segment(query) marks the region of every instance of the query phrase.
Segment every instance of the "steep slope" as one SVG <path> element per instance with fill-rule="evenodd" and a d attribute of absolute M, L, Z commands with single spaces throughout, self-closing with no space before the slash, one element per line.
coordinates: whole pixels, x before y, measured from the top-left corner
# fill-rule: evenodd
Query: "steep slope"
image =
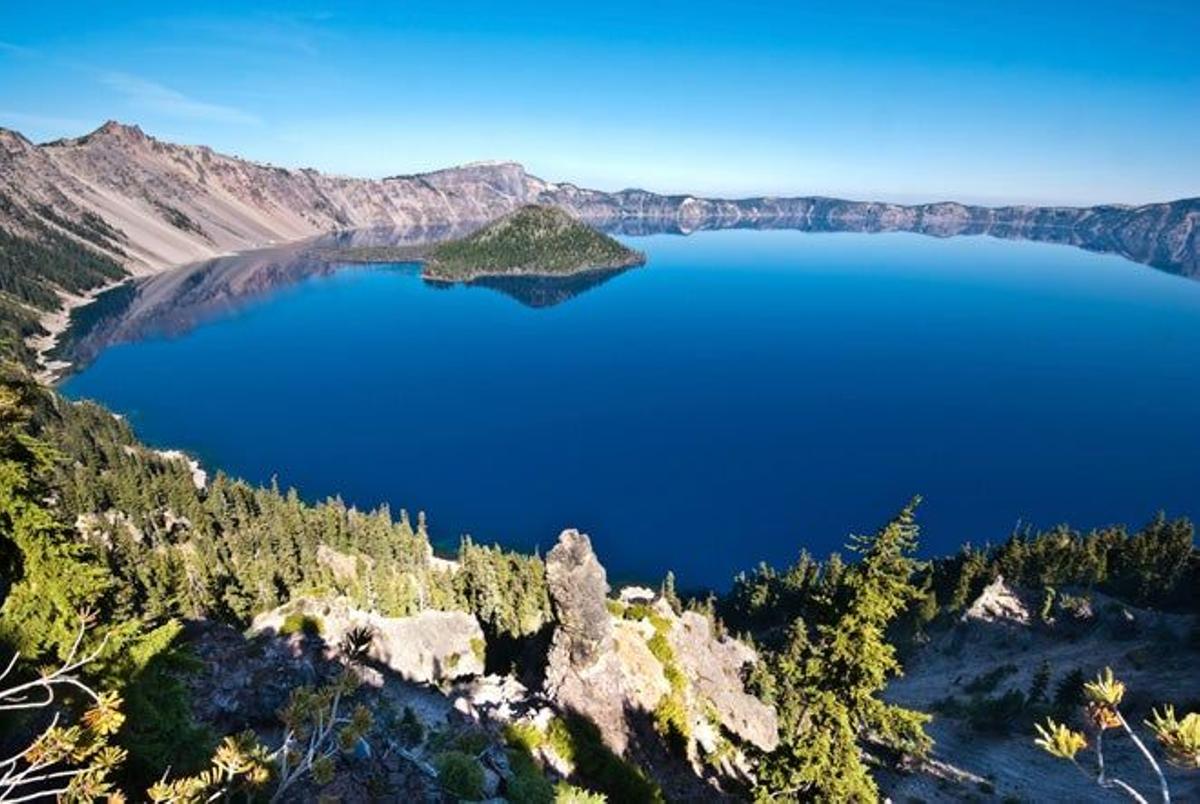
<path fill-rule="evenodd" d="M 123 235 L 127 253 L 122 260 L 133 273 L 146 273 L 228 252 L 299 239 L 332 230 L 384 226 L 406 226 L 462 220 L 487 220 L 521 205 L 528 195 L 530 181 L 520 166 L 512 164 L 476 165 L 412 177 L 364 180 L 325 175 L 311 170 L 287 170 L 217 154 L 208 148 L 164 143 L 144 134 L 138 127 L 109 122 L 88 136 L 33 146 L 16 132 L 0 132 L 0 191 L 25 211 L 48 207 L 71 219 L 91 211 Z M 1 215 L 0 226 L 10 227 L 11 215 Z"/>
<path fill-rule="evenodd" d="M 1057 597 L 1050 616 L 1039 617 L 1045 593 L 1010 587 L 1000 578 L 990 584 L 956 622 L 936 633 L 906 663 L 906 674 L 888 687 L 887 698 L 935 715 L 928 729 L 936 741 L 932 757 L 916 773 L 887 779 L 885 787 L 894 800 L 957 801 L 972 797 L 978 800 L 1065 801 L 1123 801 L 1125 796 L 1093 786 L 1073 768 L 1034 745 L 1034 722 L 1044 722 L 1046 715 L 1081 728 L 1083 705 L 1071 683 L 1072 671 L 1089 680 L 1110 665 L 1129 686 L 1125 714 L 1134 728 L 1145 732 L 1142 723 L 1152 708 L 1171 702 L 1189 711 L 1195 706 L 1197 644 L 1193 637 L 1197 624 L 1194 615 L 1168 613 L 1135 607 L 1098 592 L 1079 589 Z M 1107 754 L 1109 770 L 1147 793 L 1157 787 L 1148 767 L 1129 742 L 1111 733 Z M 1172 790 L 1179 800 L 1198 800 L 1200 782 L 1196 774 L 1166 766 Z M 1082 765 L 1091 772 L 1093 757 L 1081 757 Z"/>

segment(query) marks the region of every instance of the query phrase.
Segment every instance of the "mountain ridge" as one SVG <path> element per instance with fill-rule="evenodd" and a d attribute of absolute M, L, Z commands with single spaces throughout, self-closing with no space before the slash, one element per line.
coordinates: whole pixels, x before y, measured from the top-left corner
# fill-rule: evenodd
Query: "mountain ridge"
<path fill-rule="evenodd" d="M 980 233 L 1064 242 L 1110 240 L 1111 249 L 1136 260 L 1190 275 L 1200 272 L 1196 254 L 1200 249 L 1200 197 L 1136 206 L 1109 204 L 1090 207 L 977 206 L 948 201 L 909 205 L 814 196 L 757 196 L 739 199 L 706 198 L 688 194 L 661 194 L 636 188 L 610 192 L 543 180 L 512 161 L 480 162 L 423 173 L 366 179 L 323 173 L 311 168 L 285 168 L 218 153 L 207 146 L 172 144 L 147 135 L 138 126 L 109 121 L 87 135 L 35 144 L 13 130 L 0 129 L 0 196 L 34 214 L 46 207 L 70 218 L 90 211 L 125 236 L 123 255 L 104 248 L 134 274 L 152 273 L 175 265 L 343 229 L 408 226 L 491 220 L 527 204 L 557 206 L 594 225 L 647 219 L 678 222 L 680 231 L 746 226 L 874 231 L 917 231 L 941 236 Z M 0 208 L 0 227 L 21 228 Z"/>

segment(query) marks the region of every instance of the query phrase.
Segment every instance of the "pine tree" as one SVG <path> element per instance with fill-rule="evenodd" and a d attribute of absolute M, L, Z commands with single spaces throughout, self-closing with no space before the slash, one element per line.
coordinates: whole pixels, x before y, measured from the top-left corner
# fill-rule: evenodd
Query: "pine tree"
<path fill-rule="evenodd" d="M 889 678 L 901 672 L 894 648 L 886 639 L 886 628 L 921 594 L 912 579 L 920 565 L 912 558 L 917 536 L 914 514 L 917 499 L 871 538 L 853 537 L 850 548 L 861 560 L 839 571 L 839 587 L 832 591 L 824 620 L 810 629 L 800 618 L 793 623 L 785 647 L 763 661 L 772 679 L 759 690 L 774 701 L 780 717 L 781 744 L 774 752 L 761 758 L 758 782 L 760 793 L 774 797 L 848 801 L 875 801 L 878 792 L 860 756 L 866 739 L 908 753 L 924 753 L 931 744 L 922 727 L 929 717 L 885 702 L 878 698 Z"/>

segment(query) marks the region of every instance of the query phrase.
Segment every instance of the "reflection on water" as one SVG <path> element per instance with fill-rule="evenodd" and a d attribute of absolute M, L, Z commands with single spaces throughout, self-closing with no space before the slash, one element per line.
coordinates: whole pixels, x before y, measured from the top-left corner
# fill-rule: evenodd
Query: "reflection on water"
<path fill-rule="evenodd" d="M 501 293 L 529 307 L 536 308 L 548 307 L 560 304 L 599 286 L 631 268 L 611 268 L 588 270 L 568 276 L 507 276 L 481 277 L 468 282 L 470 286 L 487 288 Z"/>
<path fill-rule="evenodd" d="M 100 295 L 94 303 L 73 311 L 70 327 L 54 354 L 81 369 L 110 346 L 158 337 L 183 335 L 201 324 L 226 315 L 284 288 L 313 277 L 326 276 L 344 267 L 326 257 L 330 250 L 385 245 L 418 245 L 463 236 L 477 225 L 441 225 L 400 230 L 361 230 L 340 232 L 295 244 L 220 257 L 121 285 Z"/>
<path fill-rule="evenodd" d="M 73 311 L 70 328 L 53 355 L 81 368 L 110 346 L 156 337 L 182 335 L 203 323 L 225 315 L 289 285 L 345 268 L 334 252 L 361 247 L 422 245 L 463 236 L 484 222 L 461 222 L 400 229 L 370 229 L 339 232 L 301 243 L 222 257 L 123 285 L 100 295 L 94 303 Z M 976 235 L 1056 243 L 1104 253 L 1113 253 L 1173 273 L 1191 275 L 1196 255 L 1149 236 L 1134 240 L 1100 228 L 992 223 L 930 221 L 905 230 L 937 237 Z M 610 234 L 635 237 L 662 234 L 690 234 L 694 231 L 731 228 L 780 229 L 815 232 L 884 232 L 898 228 L 878 220 L 832 223 L 827 219 L 781 217 L 753 220 L 717 219 L 687 223 L 659 218 L 627 218 L 600 227 Z M 567 277 L 510 276 L 477 278 L 468 284 L 497 291 L 531 308 L 543 308 L 561 304 L 604 283 L 629 269 L 591 270 Z"/>

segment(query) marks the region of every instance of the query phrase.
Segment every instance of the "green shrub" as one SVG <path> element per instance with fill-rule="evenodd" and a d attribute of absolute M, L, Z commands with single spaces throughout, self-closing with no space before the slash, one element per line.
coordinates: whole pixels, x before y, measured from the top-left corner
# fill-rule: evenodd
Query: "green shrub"
<path fill-rule="evenodd" d="M 1012 664 L 1004 664 L 984 674 L 978 675 L 964 686 L 964 691 L 971 694 L 983 694 L 992 692 L 1003 678 L 1017 672 L 1018 668 Z"/>
<path fill-rule="evenodd" d="M 1051 666 L 1048 660 L 1043 660 L 1032 678 L 1029 690 L 1027 694 L 1027 704 L 1032 705 L 1043 703 L 1047 700 L 1047 693 L 1052 674 Z"/>
<path fill-rule="evenodd" d="M 280 635 L 285 636 L 301 633 L 310 637 L 315 637 L 323 634 L 324 628 L 322 618 L 299 612 L 294 612 L 285 618 L 279 629 Z"/>
<path fill-rule="evenodd" d="M 478 800 L 483 798 L 484 774 L 482 766 L 475 758 L 460 751 L 446 751 L 435 756 L 433 763 L 438 773 L 439 782 L 446 791 L 453 795 L 466 800 Z"/>
<path fill-rule="evenodd" d="M 624 611 L 624 618 L 633 621 L 650 621 L 656 632 L 665 634 L 670 627 L 670 621 L 655 610 L 652 605 L 640 602 L 627 605 Z"/>
<path fill-rule="evenodd" d="M 1025 694 L 1017 690 L 1010 690 L 1002 695 L 994 697 L 984 697 L 972 699 L 967 705 L 967 719 L 972 728 L 978 732 L 996 734 L 1006 734 L 1023 722 L 1026 706 Z"/>
<path fill-rule="evenodd" d="M 503 736 L 506 744 L 512 748 L 523 750 L 531 754 L 546 743 L 546 736 L 531 722 L 509 723 L 504 727 Z"/>
<path fill-rule="evenodd" d="M 513 747 L 508 751 L 509 767 L 513 773 L 507 784 L 506 797 L 511 804 L 551 804 L 555 799 L 554 786 L 544 775 L 528 749 L 521 747 Z"/>
<path fill-rule="evenodd" d="M 481 664 L 485 663 L 486 657 L 486 643 L 483 639 L 477 638 L 472 638 L 469 643 L 472 652 L 476 658 Z"/>
<path fill-rule="evenodd" d="M 623 613 L 625 619 L 636 621 L 646 620 L 650 617 L 652 610 L 648 604 L 640 602 L 632 603 L 626 606 Z"/>
<path fill-rule="evenodd" d="M 411 707 L 405 706 L 403 714 L 397 727 L 397 732 L 401 742 L 410 747 L 420 744 L 424 737 L 424 727 Z"/>
<path fill-rule="evenodd" d="M 686 700 L 686 679 L 676 663 L 675 654 L 665 634 L 670 624 L 653 610 L 649 615 L 655 627 L 655 634 L 646 642 L 650 652 L 662 665 L 664 675 L 670 686 L 670 691 L 658 704 L 653 714 L 656 729 L 667 741 L 671 748 L 679 753 L 685 753 L 692 731 Z"/>
<path fill-rule="evenodd" d="M 555 717 L 548 724 L 545 736 L 545 742 L 554 753 L 569 765 L 575 765 L 574 739 L 563 718 Z"/>
<path fill-rule="evenodd" d="M 661 663 L 665 666 L 674 661 L 674 653 L 669 643 L 662 634 L 656 632 L 647 643 L 652 654 Z"/>
<path fill-rule="evenodd" d="M 653 714 L 656 729 L 666 740 L 673 751 L 681 754 L 685 752 L 691 736 L 691 725 L 686 705 L 682 696 L 673 692 L 665 695 L 656 707 Z"/>
<path fill-rule="evenodd" d="M 478 755 L 486 749 L 491 743 L 491 738 L 484 730 L 477 728 L 468 728 L 456 736 L 453 741 L 453 749 L 472 755 Z"/>
<path fill-rule="evenodd" d="M 551 726 L 558 722 L 570 743 L 569 751 L 578 777 L 590 786 L 605 794 L 613 801 L 632 804 L 663 804 L 665 800 L 661 790 L 640 768 L 616 755 L 603 742 L 598 727 L 590 721 L 578 715 L 570 715 L 565 718 L 553 721 Z M 553 746 L 556 738 L 549 728 L 547 736 Z"/>
<path fill-rule="evenodd" d="M 1084 686 L 1086 682 L 1086 678 L 1082 669 L 1076 668 L 1065 676 L 1056 686 L 1053 701 L 1053 706 L 1060 718 L 1064 718 L 1084 703 Z"/>

